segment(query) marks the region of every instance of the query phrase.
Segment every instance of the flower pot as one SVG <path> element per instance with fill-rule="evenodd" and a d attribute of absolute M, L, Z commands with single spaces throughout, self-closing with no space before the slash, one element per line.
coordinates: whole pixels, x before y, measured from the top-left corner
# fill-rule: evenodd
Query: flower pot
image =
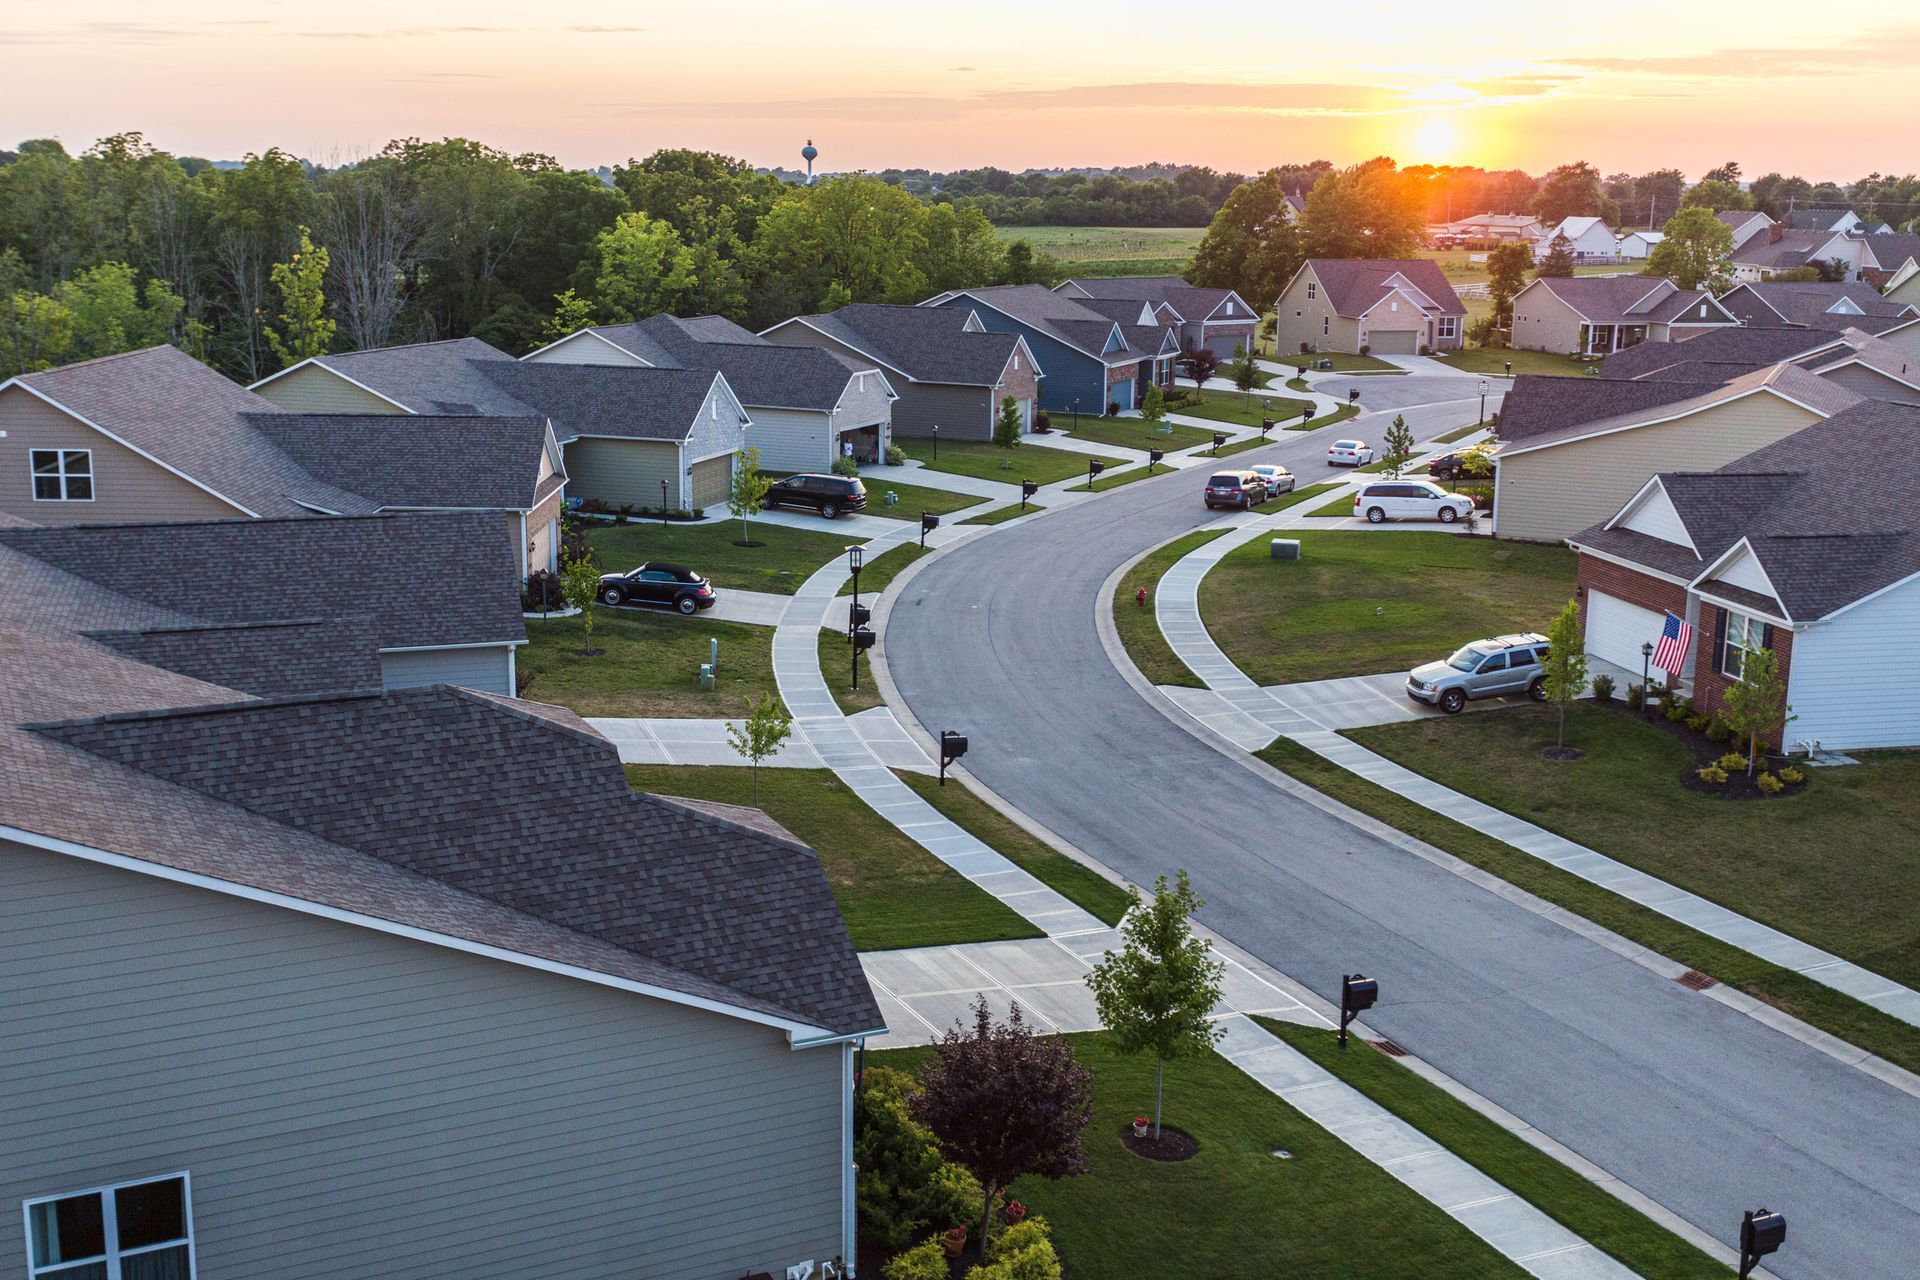
<path fill-rule="evenodd" d="M 1027 1214 L 1027 1210 L 1023 1203 L 1018 1201 L 1009 1201 L 1005 1208 L 1005 1215 L 1009 1225 L 1016 1225 L 1022 1222 Z"/>
<path fill-rule="evenodd" d="M 966 1235 L 964 1228 L 955 1227 L 951 1229 L 943 1235 L 942 1240 L 945 1256 L 952 1258 L 960 1257 L 965 1247 Z"/>
<path fill-rule="evenodd" d="M 1133 1123 L 1133 1133 L 1136 1138 L 1145 1138 L 1150 1128 L 1150 1121 L 1144 1118 L 1137 1118 Z"/>

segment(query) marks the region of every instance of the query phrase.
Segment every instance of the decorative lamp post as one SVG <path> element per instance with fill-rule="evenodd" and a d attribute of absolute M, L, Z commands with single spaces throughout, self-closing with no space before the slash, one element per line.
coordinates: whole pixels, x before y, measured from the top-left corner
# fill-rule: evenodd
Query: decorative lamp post
<path fill-rule="evenodd" d="M 661 515 L 663 530 L 668 526 L 668 495 L 669 485 L 667 480 L 663 478 L 660 483 L 662 491 Z"/>
<path fill-rule="evenodd" d="M 933 457 L 934 461 L 937 462 L 939 455 L 938 451 L 939 427 L 937 423 L 932 425 Z"/>
<path fill-rule="evenodd" d="M 1646 709 L 1650 700 L 1650 659 L 1656 647 L 1650 642 L 1643 642 L 1641 649 L 1643 657 L 1643 678 L 1641 683 L 1642 699 L 1642 718 L 1646 720 Z"/>
<path fill-rule="evenodd" d="M 1485 401 L 1489 386 L 1487 379 L 1483 378 L 1479 380 L 1480 411 L 1478 421 L 1484 423 L 1486 419 Z"/>

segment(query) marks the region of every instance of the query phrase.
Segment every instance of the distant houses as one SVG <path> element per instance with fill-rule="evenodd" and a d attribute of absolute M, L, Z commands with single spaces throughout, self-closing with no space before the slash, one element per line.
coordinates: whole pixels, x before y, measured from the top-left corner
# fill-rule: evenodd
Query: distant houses
<path fill-rule="evenodd" d="M 1066 280 L 1054 292 L 1093 304 L 1127 301 L 1149 303 L 1158 322 L 1176 326 L 1181 349 L 1205 348 L 1225 362 L 1239 350 L 1253 351 L 1259 315 L 1255 308 L 1232 289 L 1194 287 L 1178 277 L 1124 277 Z"/>

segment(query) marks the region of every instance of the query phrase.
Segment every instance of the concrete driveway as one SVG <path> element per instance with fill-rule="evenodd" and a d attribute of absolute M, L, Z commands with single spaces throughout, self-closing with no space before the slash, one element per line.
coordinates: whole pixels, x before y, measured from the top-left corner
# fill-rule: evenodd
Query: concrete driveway
<path fill-rule="evenodd" d="M 1457 425 L 1465 425 L 1477 420 L 1478 400 L 1476 382 L 1454 374 L 1428 376 L 1379 374 L 1354 376 L 1324 376 L 1311 383 L 1314 390 L 1344 402 L 1351 390 L 1359 390 L 1361 407 L 1372 412 L 1430 404 L 1439 401 L 1473 398 L 1473 406 Z M 1496 410 L 1508 383 L 1504 378 L 1489 378 L 1488 411 Z M 1390 417 L 1375 429 L 1381 431 Z"/>

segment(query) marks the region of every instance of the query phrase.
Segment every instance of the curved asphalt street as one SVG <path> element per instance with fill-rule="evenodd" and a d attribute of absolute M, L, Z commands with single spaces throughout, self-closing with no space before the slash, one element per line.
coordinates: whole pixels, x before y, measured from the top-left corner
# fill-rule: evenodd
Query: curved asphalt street
<path fill-rule="evenodd" d="M 1008 801 L 1139 884 L 1186 866 L 1207 902 L 1202 922 L 1297 980 L 1331 994 L 1342 971 L 1377 976 L 1383 996 L 1367 1023 L 1724 1241 L 1735 1240 L 1741 1211 L 1766 1205 L 1788 1215 L 1789 1242 L 1768 1264 L 1777 1275 L 1842 1280 L 1920 1275 L 1920 1101 L 1307 804 L 1195 739 L 1148 704 L 1114 669 L 1095 630 L 1101 585 L 1114 569 L 1143 551 L 1215 519 L 1200 503 L 1201 466 L 964 542 L 915 573 L 892 606 L 882 644 L 893 682 L 924 727 L 970 733 L 969 769 Z M 1322 478 L 1326 443 L 1343 432 L 1378 442 L 1389 410 L 1340 427 L 1290 435 L 1235 462 L 1283 462 L 1306 484 Z M 1475 420 L 1477 399 L 1405 410 L 1418 439 Z M 1352 381 L 1398 383 L 1381 401 L 1478 393 L 1472 381 L 1393 378 Z"/>

